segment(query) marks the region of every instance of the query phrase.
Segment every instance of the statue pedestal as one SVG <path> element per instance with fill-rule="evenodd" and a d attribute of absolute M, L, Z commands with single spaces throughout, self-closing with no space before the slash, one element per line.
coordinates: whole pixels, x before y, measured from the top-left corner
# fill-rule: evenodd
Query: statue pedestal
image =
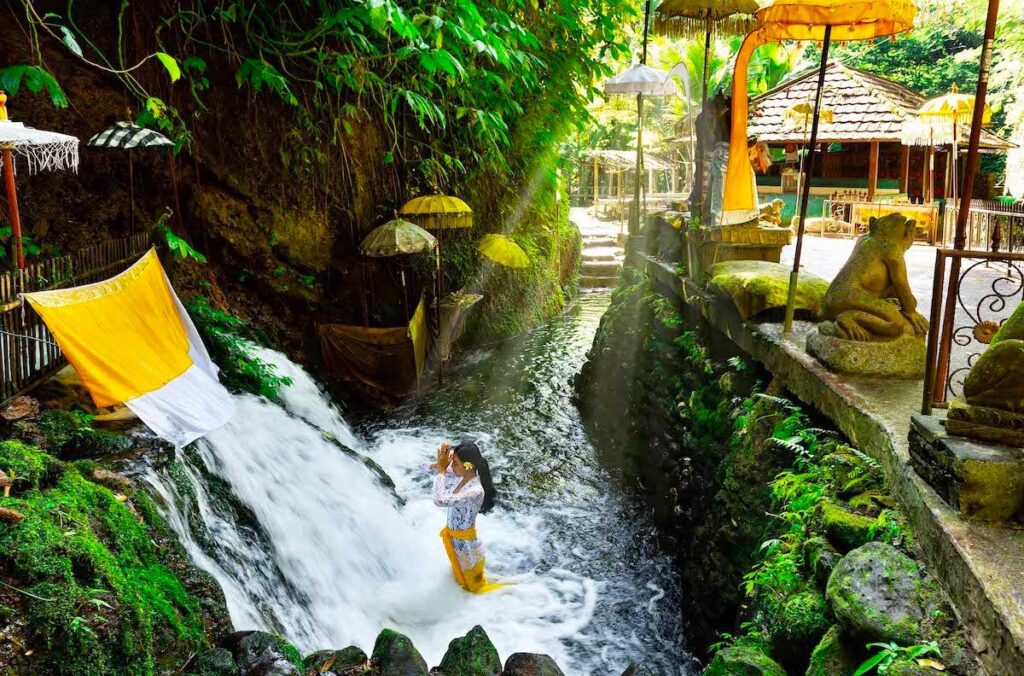
<path fill-rule="evenodd" d="M 809 353 L 824 364 L 832 371 L 840 374 L 892 378 L 915 379 L 924 377 L 926 358 L 926 345 L 923 337 L 908 333 L 890 341 L 853 341 L 822 334 L 818 329 L 808 335 L 806 346 Z"/>
<path fill-rule="evenodd" d="M 739 260 L 755 260 L 779 263 L 782 249 L 792 241 L 793 231 L 789 228 L 758 226 L 756 222 L 747 225 L 704 227 L 686 231 L 687 264 L 691 279 L 703 280 L 706 272 L 714 263 Z"/>
<path fill-rule="evenodd" d="M 951 435 L 950 420 L 937 416 L 914 415 L 912 419 L 909 440 L 911 463 L 919 475 L 964 519 L 1024 523 L 1024 449 L 982 442 Z"/>
<path fill-rule="evenodd" d="M 958 400 L 950 401 L 947 413 L 946 428 L 949 434 L 963 436 L 990 443 L 1019 447 L 1024 447 L 1024 415 L 996 408 L 974 405 Z"/>

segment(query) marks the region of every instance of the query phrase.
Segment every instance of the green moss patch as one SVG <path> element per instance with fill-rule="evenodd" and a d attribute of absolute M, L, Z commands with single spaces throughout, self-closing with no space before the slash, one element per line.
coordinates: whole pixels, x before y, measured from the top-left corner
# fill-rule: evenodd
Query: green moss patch
<path fill-rule="evenodd" d="M 27 597 L 29 637 L 37 647 L 31 659 L 40 673 L 93 674 L 106 673 L 155 674 L 158 663 L 183 661 L 193 649 L 205 643 L 198 599 L 191 597 L 173 573 L 160 562 L 145 522 L 136 512 L 131 501 L 120 499 L 111 490 L 86 480 L 78 470 L 27 444 L 9 441 L 0 444 L 0 469 L 15 470 L 24 483 L 16 482 L 11 497 L 0 499 L 0 506 L 21 512 L 26 518 L 16 525 L 0 525 L 0 565 Z"/>
<path fill-rule="evenodd" d="M 791 268 L 782 264 L 765 261 L 725 261 L 711 266 L 708 271 L 709 279 L 707 288 L 711 291 L 732 299 L 741 317 L 747 319 L 767 310 L 775 308 L 784 308 L 787 302 Z M 810 273 L 802 272 L 797 282 L 796 309 L 815 314 L 819 311 L 822 297 L 829 286 L 828 282 Z"/>

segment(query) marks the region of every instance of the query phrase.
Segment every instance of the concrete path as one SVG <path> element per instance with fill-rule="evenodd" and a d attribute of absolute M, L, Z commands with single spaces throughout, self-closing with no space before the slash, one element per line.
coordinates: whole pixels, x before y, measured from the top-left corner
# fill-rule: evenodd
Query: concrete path
<path fill-rule="evenodd" d="M 618 221 L 603 221 L 592 216 L 590 209 L 585 207 L 575 207 L 571 209 L 570 218 L 580 230 L 584 244 L 582 271 L 580 282 L 582 288 L 614 288 L 617 284 L 623 264 L 624 250 L 619 240 L 620 225 Z"/>

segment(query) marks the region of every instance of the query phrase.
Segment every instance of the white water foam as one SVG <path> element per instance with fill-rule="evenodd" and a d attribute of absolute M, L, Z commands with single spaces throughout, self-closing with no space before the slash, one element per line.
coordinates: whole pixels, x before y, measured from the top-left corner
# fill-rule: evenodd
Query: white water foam
<path fill-rule="evenodd" d="M 146 478 L 164 502 L 164 514 L 197 565 L 212 573 L 224 590 L 234 626 L 239 629 L 261 628 L 280 632 L 303 652 L 355 644 L 369 652 L 379 630 L 389 626 L 409 635 L 429 663 L 438 664 L 450 640 L 481 623 L 504 658 L 516 651 L 548 653 L 569 673 L 580 673 L 562 640 L 579 633 L 591 620 L 601 584 L 571 571 L 571 556 L 537 575 L 532 572 L 542 555 L 539 545 L 540 517 L 497 511 L 479 519 L 491 572 L 517 584 L 482 597 L 466 593 L 455 585 L 438 533 L 445 516 L 429 499 L 429 477 L 415 468 L 427 460 L 440 439 L 407 429 L 380 434 L 372 454 L 393 475 L 398 493 L 408 501 L 403 508 L 360 459 L 340 450 L 331 438 L 359 451 L 365 447 L 307 373 L 278 353 L 261 349 L 260 357 L 277 365 L 279 374 L 291 377 L 294 383 L 283 391 L 282 406 L 248 395 L 237 396 L 237 411 L 231 422 L 195 445 L 202 468 L 182 456 L 183 471 L 175 479 L 165 472 L 150 471 Z M 219 478 L 256 519 L 259 533 L 214 500 L 201 468 Z"/>

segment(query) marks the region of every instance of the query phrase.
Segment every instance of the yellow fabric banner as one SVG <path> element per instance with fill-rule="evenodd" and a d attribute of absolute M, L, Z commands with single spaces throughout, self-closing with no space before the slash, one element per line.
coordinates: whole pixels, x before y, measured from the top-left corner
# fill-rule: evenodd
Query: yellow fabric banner
<path fill-rule="evenodd" d="M 120 404 L 162 387 L 194 365 L 189 353 L 190 344 L 171 290 L 155 250 L 151 250 L 125 272 L 102 282 L 74 288 L 25 294 L 25 298 L 49 327 L 61 349 L 88 389 L 97 407 L 105 407 Z"/>

